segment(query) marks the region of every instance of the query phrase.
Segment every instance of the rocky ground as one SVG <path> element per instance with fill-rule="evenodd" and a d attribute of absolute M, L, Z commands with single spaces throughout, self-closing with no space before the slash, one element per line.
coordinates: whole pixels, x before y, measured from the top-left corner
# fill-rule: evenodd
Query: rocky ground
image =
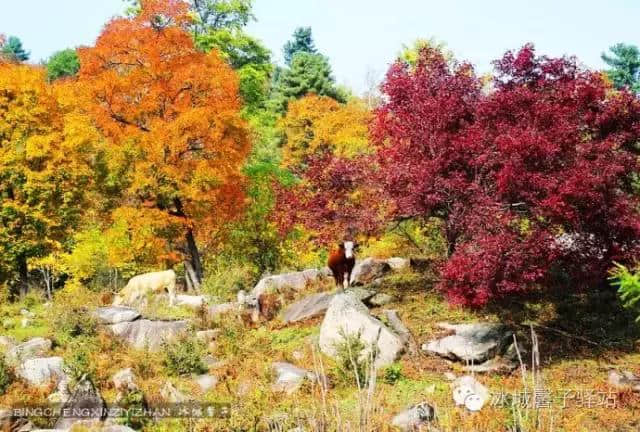
<path fill-rule="evenodd" d="M 431 277 L 418 269 L 421 263 L 399 258 L 385 260 L 367 259 L 358 263 L 350 290 L 336 292 L 325 268 L 264 277 L 250 293 L 240 292 L 235 300 L 224 303 L 202 295 L 180 295 L 174 308 L 161 295 L 130 306 L 114 306 L 94 295 L 78 310 L 76 327 L 83 328 L 83 322 L 96 322 L 95 332 L 64 334 L 52 316 L 66 306 L 56 299 L 53 303 L 6 306 L 2 311 L 4 333 L 0 338 L 0 350 L 14 379 L 0 398 L 0 422 L 9 430 L 100 430 L 124 432 L 131 428 L 148 430 L 293 431 L 363 431 L 406 430 L 456 431 L 562 431 L 640 431 L 640 332 L 618 307 L 615 297 L 606 292 L 586 296 L 577 294 L 558 299 L 533 299 L 476 313 L 449 306 L 431 287 Z M 131 407 L 190 402 L 222 403 L 230 406 L 229 418 L 140 420 L 95 416 L 91 418 L 18 418 L 8 407 L 54 403 L 71 409 L 120 405 Z"/>

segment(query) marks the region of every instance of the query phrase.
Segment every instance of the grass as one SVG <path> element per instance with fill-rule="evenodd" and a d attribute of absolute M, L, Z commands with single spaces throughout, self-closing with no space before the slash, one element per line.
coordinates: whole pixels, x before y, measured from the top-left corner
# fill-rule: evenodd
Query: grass
<path fill-rule="evenodd" d="M 389 379 L 385 379 L 385 370 L 380 371 L 373 394 L 364 398 L 367 389 L 358 390 L 353 382 L 337 379 L 335 361 L 318 354 L 312 347 L 319 333 L 320 318 L 287 326 L 275 320 L 249 328 L 238 317 L 230 316 L 219 322 L 223 330 L 210 354 L 226 362 L 209 372 L 219 376 L 220 382 L 215 389 L 203 394 L 188 375 L 170 378 L 179 390 L 210 402 L 229 402 L 234 408 L 229 420 L 198 421 L 174 420 L 145 425 L 144 431 L 192 430 L 197 431 L 246 431 L 269 430 L 265 420 L 284 413 L 289 415 L 283 423 L 290 428 L 303 424 L 309 432 L 319 430 L 312 426 L 313 421 L 322 418 L 329 422 L 326 431 L 390 431 L 389 423 L 395 414 L 412 405 L 425 401 L 436 407 L 438 430 L 442 432 L 504 431 L 513 432 L 640 431 L 640 396 L 624 392 L 614 392 L 618 406 L 614 409 L 571 406 L 565 409 L 527 409 L 517 406 L 486 406 L 478 413 L 473 414 L 453 405 L 450 385 L 443 372 L 451 371 L 461 376 L 461 367 L 438 358 L 419 354 L 413 357 L 407 354 L 394 364 Z M 583 391 L 608 392 L 607 378 L 609 368 L 628 370 L 640 375 L 640 330 L 629 316 L 606 291 L 593 293 L 563 293 L 557 296 L 522 299 L 487 310 L 473 311 L 452 306 L 433 288 L 433 276 L 402 272 L 385 278 L 379 290 L 395 296 L 399 300 L 383 308 L 395 309 L 419 344 L 442 334 L 436 322 L 503 321 L 518 328 L 518 339 L 526 345 L 530 343 L 530 328 L 524 322 L 546 327 L 534 328 L 539 338 L 541 367 L 539 379 L 552 394 Z M 130 349 L 100 330 L 92 339 L 92 348 L 88 354 L 95 369 L 96 385 L 108 403 L 114 403 L 116 393 L 110 379 L 120 368 L 133 367 L 137 380 L 149 403 L 159 402 L 159 392 L 171 373 L 163 363 L 163 353 L 150 353 Z M 327 389 L 308 383 L 292 396 L 272 392 L 271 387 L 274 378 L 271 364 L 276 361 L 288 361 L 302 367 L 327 374 L 333 386 Z M 481 375 L 477 378 L 495 394 L 515 395 L 523 390 L 523 379 L 517 371 L 510 375 Z M 44 318 L 46 310 L 36 302 L 29 308 L 38 315 L 32 326 L 25 329 L 15 327 L 6 332 L 20 341 L 36 336 L 55 335 L 56 329 L 49 328 Z M 33 390 L 16 380 L 0 398 L 0 404 L 18 401 L 38 402 L 45 399 L 50 389 Z M 166 307 L 155 311 L 156 316 L 164 319 L 197 318 L 197 312 L 187 309 Z M 23 305 L 0 305 L 0 317 L 18 319 Z M 359 426 L 363 403 L 372 403 L 365 429 Z M 72 344 L 55 347 L 54 354 L 68 357 Z M 381 309 L 372 309 L 373 314 L 381 315 Z M 529 356 L 524 361 L 530 371 Z"/>

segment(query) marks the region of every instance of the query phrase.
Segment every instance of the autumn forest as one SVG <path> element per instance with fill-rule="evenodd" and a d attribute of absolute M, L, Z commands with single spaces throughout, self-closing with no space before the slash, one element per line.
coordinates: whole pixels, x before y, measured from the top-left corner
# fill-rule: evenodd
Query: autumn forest
<path fill-rule="evenodd" d="M 467 311 L 487 310 L 503 318 L 509 303 L 613 291 L 613 303 L 632 319 L 621 326 L 631 328 L 640 313 L 640 52 L 633 44 L 601 47 L 608 70 L 590 70 L 573 57 L 548 57 L 529 44 L 505 53 L 493 63 L 493 73 L 482 75 L 436 40 L 418 40 L 398 49 L 398 56 L 382 80 L 360 96 L 335 82 L 329 58 L 316 48 L 311 28 L 298 28 L 283 48 L 285 64 L 274 64 L 271 52 L 245 29 L 253 17 L 251 1 L 128 0 L 124 14 L 109 21 L 93 45 L 59 51 L 43 64 L 32 64 L 18 37 L 0 35 L 0 302 L 9 306 L 36 297 L 43 302 L 69 301 L 70 310 L 79 310 L 78 300 L 92 298 L 105 304 L 137 274 L 174 269 L 179 293 L 203 295 L 223 301 L 252 290 L 261 279 L 276 274 L 324 267 L 331 250 L 346 240 L 358 243 L 357 257 L 407 257 L 429 276 L 429 288 L 449 307 Z"/>

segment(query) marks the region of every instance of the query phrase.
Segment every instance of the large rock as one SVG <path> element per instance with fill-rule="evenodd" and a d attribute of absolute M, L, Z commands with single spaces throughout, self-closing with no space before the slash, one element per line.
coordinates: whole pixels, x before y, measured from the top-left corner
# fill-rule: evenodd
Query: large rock
<path fill-rule="evenodd" d="M 640 377 L 636 376 L 636 375 L 629 371 L 624 371 L 620 372 L 615 370 L 609 372 L 608 383 L 616 389 L 625 391 L 630 390 L 636 392 L 640 392 Z"/>
<path fill-rule="evenodd" d="M 63 368 L 63 359 L 60 357 L 49 357 L 47 358 L 34 358 L 23 361 L 16 370 L 18 376 L 34 386 L 41 386 L 49 383 L 52 381 L 59 383 L 60 381 L 68 379 Z"/>
<path fill-rule="evenodd" d="M 143 349 L 147 348 L 152 351 L 158 351 L 164 342 L 168 342 L 183 334 L 185 334 L 188 326 L 187 321 L 153 321 L 144 319 L 131 322 L 124 322 L 108 326 L 112 333 L 123 340 L 132 347 L 139 349 Z"/>
<path fill-rule="evenodd" d="M 125 368 L 127 369 L 122 369 L 113 375 L 112 379 L 114 386 L 116 390 L 126 392 L 130 392 L 139 390 L 139 388 L 135 381 L 136 381 L 136 378 L 132 368 Z"/>
<path fill-rule="evenodd" d="M 473 376 L 468 375 L 456 379 L 452 384 L 453 389 L 452 394 L 454 401 L 456 405 L 464 405 L 469 411 L 479 411 L 489 399 L 490 393 L 488 389 L 474 378 Z"/>
<path fill-rule="evenodd" d="M 218 383 L 218 378 L 214 375 L 205 374 L 203 375 L 195 376 L 194 379 L 195 382 L 200 388 L 204 393 L 214 388 Z"/>
<path fill-rule="evenodd" d="M 335 295 L 334 293 L 317 293 L 308 296 L 288 306 L 283 313 L 283 321 L 286 323 L 291 323 L 306 320 L 323 314 L 328 308 L 331 301 Z"/>
<path fill-rule="evenodd" d="M 452 360 L 465 362 L 482 363 L 502 353 L 512 340 L 514 334 L 505 325 L 498 323 L 477 323 L 453 325 L 446 323 L 440 323 L 439 326 L 444 329 L 454 331 L 453 335 L 447 336 L 441 339 L 433 340 L 423 345 L 423 350 Z"/>
<path fill-rule="evenodd" d="M 286 323 L 290 323 L 302 321 L 321 315 L 327 310 L 332 300 L 336 294 L 335 292 L 325 292 L 321 293 L 312 294 L 288 306 L 283 313 L 282 319 Z M 345 293 L 349 294 L 362 301 L 366 301 L 375 296 L 375 292 L 358 287 L 347 289 Z"/>
<path fill-rule="evenodd" d="M 115 324 L 134 321 L 141 317 L 141 314 L 136 310 L 132 308 L 121 306 L 111 306 L 107 307 L 102 307 L 93 311 L 93 315 L 101 324 Z"/>
<path fill-rule="evenodd" d="M 12 348 L 16 346 L 17 344 L 16 340 L 11 337 L 3 335 L 0 335 L 0 352 L 5 352 Z"/>
<path fill-rule="evenodd" d="M 289 363 L 283 362 L 277 362 L 272 365 L 277 375 L 276 382 L 273 384 L 272 389 L 277 392 L 283 392 L 287 394 L 291 394 L 298 390 L 303 383 L 305 379 L 312 381 L 316 381 L 317 377 L 315 373 L 298 367 Z"/>
<path fill-rule="evenodd" d="M 171 403 L 175 404 L 180 403 L 184 403 L 189 401 L 189 397 L 184 394 L 177 389 L 171 382 L 167 381 L 160 391 L 161 396 L 167 403 Z"/>
<path fill-rule="evenodd" d="M 332 299 L 320 329 L 319 344 L 322 352 L 332 357 L 337 355 L 336 346 L 344 342 L 344 335 L 359 336 L 366 347 L 362 355 L 370 355 L 370 349 L 374 346 L 377 354 L 375 363 L 376 367 L 388 365 L 397 359 L 404 349 L 404 344 L 400 337 L 385 326 L 382 322 L 370 315 L 369 310 L 361 301 L 349 294 L 339 294 Z"/>
<path fill-rule="evenodd" d="M 386 260 L 371 258 L 367 258 L 361 261 L 357 261 L 352 272 L 351 279 L 351 285 L 366 285 L 383 276 L 390 272 L 392 268 Z"/>
<path fill-rule="evenodd" d="M 8 364 L 12 366 L 15 366 L 24 361 L 30 359 L 43 356 L 51 349 L 52 345 L 51 340 L 40 337 L 37 337 L 11 348 L 6 352 L 5 357 Z"/>
<path fill-rule="evenodd" d="M 55 424 L 55 428 L 60 429 L 69 429 L 75 422 L 80 421 L 96 420 L 101 421 L 106 418 L 106 403 L 90 380 L 82 379 L 74 389 L 69 400 L 62 406 L 62 415 Z"/>
<path fill-rule="evenodd" d="M 416 430 L 422 426 L 429 423 L 435 419 L 435 410 L 431 405 L 426 402 L 422 402 L 422 403 L 415 405 L 396 415 L 392 420 L 391 424 L 395 427 L 407 432 Z"/>
<path fill-rule="evenodd" d="M 375 307 L 379 307 L 387 305 L 396 301 L 396 298 L 388 294 L 384 293 L 378 293 L 366 301 L 368 304 Z"/>
<path fill-rule="evenodd" d="M 308 286 L 318 282 L 327 276 L 326 271 L 315 269 L 309 269 L 303 271 L 277 275 L 269 276 L 260 280 L 251 293 L 255 298 L 259 298 L 263 294 L 271 292 L 282 292 L 288 290 L 296 291 L 296 292 L 304 290 Z"/>
<path fill-rule="evenodd" d="M 394 271 L 409 269 L 411 265 L 411 260 L 406 258 L 394 257 L 385 260 L 390 266 Z"/>

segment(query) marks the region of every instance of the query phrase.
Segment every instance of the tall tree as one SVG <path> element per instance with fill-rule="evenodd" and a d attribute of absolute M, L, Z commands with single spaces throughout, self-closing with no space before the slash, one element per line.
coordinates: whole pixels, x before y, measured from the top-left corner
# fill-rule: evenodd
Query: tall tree
<path fill-rule="evenodd" d="M 1 50 L 4 57 L 11 61 L 19 62 L 23 62 L 29 60 L 30 53 L 24 49 L 21 41 L 18 37 L 14 36 L 10 36 L 4 42 L 1 47 Z"/>
<path fill-rule="evenodd" d="M 640 94 L 640 51 L 637 46 L 619 43 L 609 48 L 610 54 L 604 53 L 601 56 L 602 60 L 611 67 L 606 73 L 613 82 L 614 86 L 619 89 L 625 88 Z"/>
<path fill-rule="evenodd" d="M 131 166 L 126 172 L 128 182 L 119 214 L 139 227 L 146 220 L 153 224 L 155 238 L 165 242 L 163 249 L 178 251 L 184 258 L 188 284 L 199 288 L 203 272 L 199 247 L 217 242 L 228 221 L 240 213 L 244 200 L 244 181 L 241 168 L 250 149 L 246 125 L 240 116 L 241 100 L 238 94 L 238 77 L 215 50 L 207 54 L 198 51 L 188 30 L 192 22 L 189 16 L 189 3 L 177 0 L 142 0 L 140 14 L 126 18 L 118 18 L 108 24 L 94 46 L 79 50 L 81 65 L 79 83 L 85 90 L 87 107 L 104 133 L 126 157 L 122 162 Z M 176 233 L 184 240 L 175 244 Z"/>
<path fill-rule="evenodd" d="M 468 64 L 452 64 L 437 50 L 427 47 L 421 52 L 415 68 L 401 61 L 392 66 L 383 87 L 387 102 L 378 109 L 373 134 L 379 146 L 378 159 L 383 188 L 393 200 L 397 217 L 440 217 L 444 223 L 444 233 L 449 245 L 449 255 L 443 267 L 440 286 L 454 302 L 480 306 L 491 300 L 548 286 L 554 274 L 563 273 L 577 286 L 586 287 L 604 280 L 613 261 L 629 263 L 640 253 L 640 198 L 633 191 L 632 175 L 640 169 L 637 144 L 640 140 L 640 100 L 627 92 L 610 93 L 600 74 L 579 68 L 575 59 L 537 56 L 532 46 L 528 45 L 517 52 L 510 52 L 497 62 L 492 92 L 481 92 L 482 84 Z"/>
<path fill-rule="evenodd" d="M 312 31 L 311 27 L 298 27 L 293 34 L 293 39 L 287 42 L 283 48 L 285 63 L 290 67 L 294 57 L 298 53 L 317 54 L 318 53 L 313 40 Z"/>
<path fill-rule="evenodd" d="M 67 49 L 54 53 L 47 62 L 46 69 L 47 67 L 47 77 L 51 82 L 62 78 L 75 76 L 79 72 L 80 65 L 77 53 L 74 49 Z"/>
<path fill-rule="evenodd" d="M 286 111 L 289 101 L 300 98 L 310 93 L 322 96 L 328 96 L 340 102 L 346 102 L 346 96 L 336 85 L 328 59 L 324 55 L 299 52 L 293 58 L 290 68 L 281 70 L 276 80 L 274 91 L 274 98 L 277 104 L 278 110 L 282 112 Z"/>
<path fill-rule="evenodd" d="M 283 149 L 283 163 L 290 168 L 305 164 L 311 159 L 325 152 L 329 152 L 337 156 L 351 158 L 370 153 L 371 149 L 368 138 L 368 128 L 371 114 L 361 102 L 356 100 L 351 101 L 347 104 L 342 104 L 326 96 L 309 95 L 301 99 L 292 101 L 286 115 L 279 121 L 279 126 L 283 132 L 284 138 L 282 145 Z"/>
<path fill-rule="evenodd" d="M 102 140 L 88 118 L 66 108 L 63 100 L 68 89 L 53 89 L 46 84 L 43 69 L 8 63 L 0 67 L 0 283 L 8 282 L 15 291 L 26 292 L 28 285 L 28 265 L 30 260 L 42 257 L 61 249 L 73 233 L 87 207 L 88 192 L 94 177 L 93 165 Z"/>
<path fill-rule="evenodd" d="M 371 174 L 373 148 L 369 145 L 368 128 L 371 114 L 360 101 L 354 100 L 345 105 L 325 96 L 310 95 L 299 100 L 291 101 L 286 115 L 279 123 L 284 135 L 283 146 L 283 166 L 294 174 L 298 181 L 283 187 L 277 187 L 277 202 L 276 218 L 282 231 L 287 233 L 299 225 L 313 234 L 316 243 L 323 244 L 350 235 L 371 233 L 381 224 L 385 214 L 377 184 Z"/>

